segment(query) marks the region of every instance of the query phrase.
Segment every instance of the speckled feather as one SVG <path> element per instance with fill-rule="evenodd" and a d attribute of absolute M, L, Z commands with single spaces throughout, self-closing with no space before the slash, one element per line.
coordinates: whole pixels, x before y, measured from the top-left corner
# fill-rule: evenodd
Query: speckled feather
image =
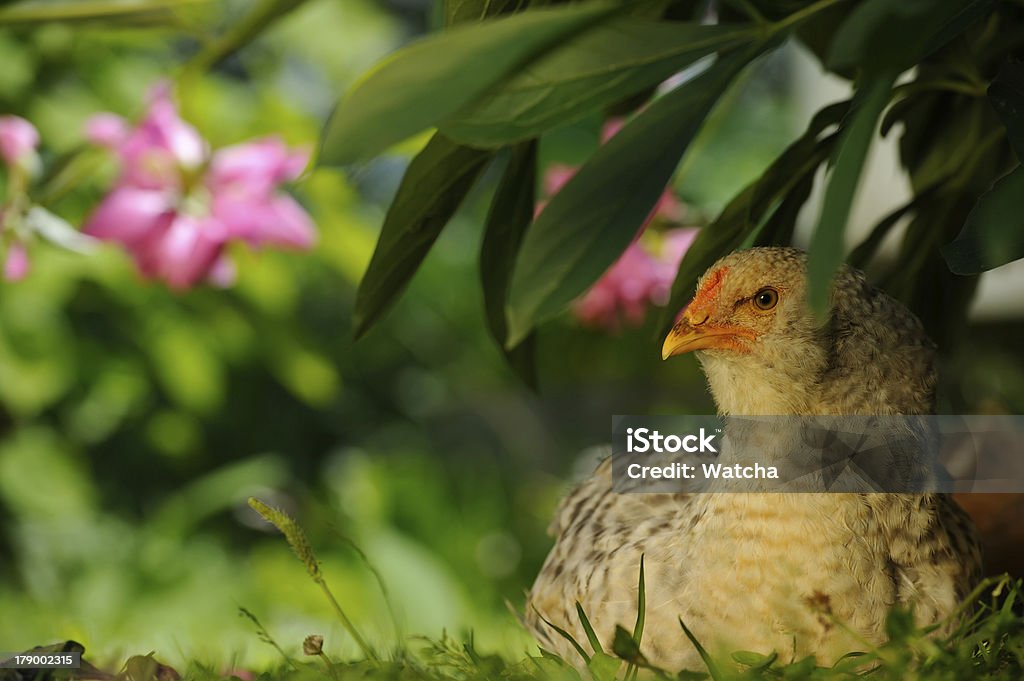
<path fill-rule="evenodd" d="M 706 647 L 722 652 L 733 650 L 777 651 L 784 659 L 814 654 L 826 665 L 847 652 L 884 640 L 884 619 L 892 604 L 913 604 L 920 622 L 942 622 L 970 590 L 980 575 L 980 552 L 971 521 L 948 496 L 929 494 L 617 494 L 611 491 L 610 465 L 608 460 L 562 502 L 550 530 L 558 538 L 529 595 L 525 620 L 542 646 L 572 660 L 576 653 L 541 617 L 586 641 L 574 607 L 580 602 L 606 648 L 610 647 L 616 623 L 630 629 L 636 617 L 638 572 L 641 554 L 645 561 L 647 612 L 642 651 L 655 664 L 667 669 L 700 668 L 700 659 L 677 625 L 680 616 Z M 697 352 L 719 412 L 728 415 L 795 414 L 799 415 L 934 414 L 935 350 L 918 320 L 903 305 L 869 284 L 859 271 L 844 266 L 835 279 L 830 317 L 823 325 L 806 308 L 806 254 L 790 248 L 757 248 L 725 256 L 703 276 L 686 314 L 712 320 L 725 315 L 758 331 L 755 339 L 742 351 L 716 349 Z M 767 285 L 780 291 L 778 308 L 771 317 L 750 315 L 741 303 Z"/>

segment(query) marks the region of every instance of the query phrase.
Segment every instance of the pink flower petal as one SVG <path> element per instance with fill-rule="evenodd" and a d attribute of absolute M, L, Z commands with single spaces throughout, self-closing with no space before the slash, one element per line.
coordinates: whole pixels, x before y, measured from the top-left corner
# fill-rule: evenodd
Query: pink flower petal
<path fill-rule="evenodd" d="M 200 168 L 208 156 L 207 145 L 195 128 L 181 119 L 171 98 L 169 84 L 161 83 L 151 92 L 149 106 L 145 116 L 136 127 L 129 129 L 111 114 L 104 114 L 91 120 L 86 131 L 95 142 L 112 148 L 120 157 L 122 164 L 121 183 L 148 188 L 180 188 L 183 183 L 182 173 Z"/>
<path fill-rule="evenodd" d="M 165 281 L 170 287 L 179 290 L 188 288 L 208 277 L 222 252 L 224 244 L 224 233 L 220 225 L 209 219 L 198 219 L 184 215 L 176 215 L 168 225 L 151 236 L 135 250 L 138 265 L 145 276 Z"/>
<path fill-rule="evenodd" d="M 677 223 L 683 219 L 685 212 L 685 205 L 674 195 L 670 189 L 666 189 L 661 196 L 655 206 L 652 218 L 657 217 L 669 222 L 675 222 Z"/>
<path fill-rule="evenodd" d="M 278 137 L 270 137 L 224 148 L 217 151 L 212 158 L 208 184 L 213 192 L 228 190 L 252 196 L 266 196 L 280 183 L 296 179 L 304 170 L 308 164 L 310 154 L 308 150 L 291 150 Z"/>
<path fill-rule="evenodd" d="M 171 95 L 171 86 L 167 80 L 156 85 L 150 93 L 149 111 L 140 125 L 140 129 L 154 145 L 159 146 L 171 152 L 181 166 L 187 168 L 195 168 L 203 163 L 207 155 L 206 144 L 195 128 L 181 119 Z"/>
<path fill-rule="evenodd" d="M 125 142 L 129 134 L 129 126 L 123 118 L 113 113 L 104 112 L 90 116 L 85 125 L 85 133 L 88 140 L 94 144 L 112 149 L 116 149 Z"/>
<path fill-rule="evenodd" d="M 234 285 L 237 279 L 237 269 L 234 262 L 228 257 L 222 254 L 215 262 L 208 274 L 208 281 L 213 285 L 219 288 L 228 288 Z"/>
<path fill-rule="evenodd" d="M 668 265 L 669 269 L 673 270 L 673 277 L 688 249 L 692 245 L 699 233 L 698 228 L 678 228 L 666 231 L 663 236 L 663 240 L 659 259 Z"/>
<path fill-rule="evenodd" d="M 10 282 L 16 282 L 22 280 L 27 276 L 30 270 L 30 262 L 28 256 L 27 250 L 23 244 L 15 242 L 11 244 L 8 250 L 4 265 L 4 278 Z"/>
<path fill-rule="evenodd" d="M 603 124 L 601 132 L 601 142 L 605 143 L 617 134 L 626 125 L 626 119 L 623 117 L 614 117 L 609 119 Z"/>
<path fill-rule="evenodd" d="M 621 317 L 633 325 L 641 323 L 652 292 L 659 284 L 659 263 L 639 242 L 632 242 L 620 257 L 576 304 L 573 309 L 578 319 L 586 325 L 613 331 L 619 329 Z"/>
<path fill-rule="evenodd" d="M 11 115 L 0 116 L 0 155 L 9 166 L 13 166 L 22 162 L 34 152 L 39 143 L 39 135 L 34 125 L 23 118 Z"/>
<path fill-rule="evenodd" d="M 242 239 L 253 246 L 273 245 L 301 249 L 310 248 L 315 241 L 315 228 L 312 219 L 301 205 L 289 196 L 281 194 L 262 201 L 252 201 L 228 195 L 215 196 L 213 213 L 225 226 L 232 237 Z"/>
<path fill-rule="evenodd" d="M 561 164 L 552 164 L 547 169 L 544 175 L 543 185 L 545 194 L 550 197 L 559 192 L 569 181 L 576 173 L 578 169 L 572 166 Z"/>
<path fill-rule="evenodd" d="M 146 189 L 123 185 L 114 189 L 97 207 L 87 221 L 83 229 L 84 233 L 95 238 L 120 242 L 130 249 L 138 246 L 156 231 L 161 229 L 173 218 L 174 196 L 160 189 Z"/>

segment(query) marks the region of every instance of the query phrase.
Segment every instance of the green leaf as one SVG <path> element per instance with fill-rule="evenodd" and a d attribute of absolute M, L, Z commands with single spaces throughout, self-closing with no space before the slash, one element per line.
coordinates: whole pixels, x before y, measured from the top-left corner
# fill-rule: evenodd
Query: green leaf
<path fill-rule="evenodd" d="M 849 108 L 849 101 L 844 101 L 827 106 L 815 115 L 804 134 L 783 151 L 762 174 L 759 178 L 734 197 L 714 222 L 700 230 L 696 239 L 687 251 L 673 284 L 670 300 L 663 314 L 661 326 L 663 334 L 671 325 L 678 311 L 691 297 L 699 277 L 718 259 L 741 246 L 758 227 L 772 206 L 780 197 L 790 195 L 798 184 L 827 158 L 835 139 L 835 134 L 819 141 L 818 137 L 825 129 L 839 121 Z"/>
<path fill-rule="evenodd" d="M 614 681 L 618 671 L 622 664 L 622 660 L 602 652 L 596 652 L 591 658 L 587 666 L 592 676 L 595 681 Z"/>
<path fill-rule="evenodd" d="M 590 644 L 592 649 L 596 653 L 604 653 L 603 648 L 581 604 L 578 600 L 576 603 L 576 610 L 582 626 Z"/>
<path fill-rule="evenodd" d="M 862 269 L 871 259 L 884 239 L 895 225 L 907 215 L 916 211 L 924 203 L 931 200 L 935 193 L 938 185 L 933 185 L 916 195 L 911 201 L 896 209 L 879 221 L 868 235 L 848 256 L 847 262 L 854 267 Z"/>
<path fill-rule="evenodd" d="M 808 173 L 784 197 L 778 207 L 755 233 L 752 245 L 761 246 L 786 246 L 790 244 L 797 220 L 814 187 L 815 177 L 814 173 Z"/>
<path fill-rule="evenodd" d="M 715 681 L 724 681 L 725 678 L 709 654 L 685 624 L 681 618 L 678 619 L 679 623 L 685 635 L 694 647 L 705 664 L 711 677 Z"/>
<path fill-rule="evenodd" d="M 777 660 L 779 656 L 777 652 L 767 655 L 750 651 L 739 651 L 732 653 L 732 658 L 737 662 L 751 668 L 750 671 L 760 671 L 768 668 Z"/>
<path fill-rule="evenodd" d="M 1024 63 L 1016 61 L 1009 61 L 1001 67 L 996 77 L 988 88 L 988 97 L 1003 123 L 1007 131 L 1008 137 L 1019 160 L 1024 160 Z"/>
<path fill-rule="evenodd" d="M 207 44 L 194 56 L 188 65 L 189 71 L 200 72 L 206 70 L 232 55 L 255 39 L 281 19 L 304 4 L 308 0 L 263 0 L 241 19 L 234 22 L 223 35 Z"/>
<path fill-rule="evenodd" d="M 492 153 L 468 148 L 454 143 L 440 135 L 435 135 L 410 164 L 386 216 L 376 248 L 358 289 L 354 314 L 355 337 L 360 337 L 394 302 L 413 276 L 443 228 L 460 205 L 479 175 L 492 157 Z"/>
<path fill-rule="evenodd" d="M 545 618 L 534 608 L 535 613 L 542 622 L 553 629 L 564 639 L 568 642 L 581 657 L 585 663 L 589 664 L 591 658 L 575 638 L 564 629 Z"/>
<path fill-rule="evenodd" d="M 518 11 L 527 6 L 528 0 L 443 0 L 445 26 L 450 26 L 462 23 L 469 23 L 482 21 L 489 17 L 505 13 Z"/>
<path fill-rule="evenodd" d="M 845 228 L 863 166 L 881 114 L 890 98 L 893 77 L 870 79 L 855 98 L 854 107 L 841 131 L 833 169 L 826 188 L 819 220 L 811 240 L 808 256 L 809 300 L 812 309 L 819 315 L 823 316 L 828 306 L 832 276 L 843 261 Z"/>
<path fill-rule="evenodd" d="M 739 71 L 764 47 L 759 45 L 756 49 L 748 49 L 720 57 L 706 72 L 654 102 L 605 144 L 552 199 L 527 233 L 512 278 L 508 307 L 509 345 L 517 345 L 537 323 L 553 316 L 582 293 L 620 256 L 639 230 L 670 179 L 679 160 L 705 120 L 706 115 Z"/>
<path fill-rule="evenodd" d="M 788 681 L 805 681 L 810 678 L 817 668 L 816 660 L 815 656 L 810 655 L 792 663 L 782 668 L 782 678 Z"/>
<path fill-rule="evenodd" d="M 1024 166 L 1017 166 L 1014 170 L 997 181 L 989 191 L 982 195 L 968 216 L 963 229 L 954 241 L 942 248 L 942 253 L 951 271 L 963 275 L 983 272 L 1024 257 L 1024 221 L 1021 210 L 1021 199 L 1024 195 Z"/>
<path fill-rule="evenodd" d="M 322 163 L 343 164 L 371 157 L 418 132 L 435 125 L 481 95 L 503 79 L 523 68 L 533 59 L 557 43 L 609 16 L 619 8 L 605 3 L 585 3 L 563 7 L 538 9 L 470 25 L 455 27 L 413 43 L 387 58 L 368 73 L 342 98 L 324 130 L 320 158 Z"/>
<path fill-rule="evenodd" d="M 530 387 L 536 387 L 536 375 L 534 363 L 534 341 L 532 337 L 510 350 L 504 349 L 507 333 L 505 310 L 510 278 L 523 236 L 532 221 L 534 213 L 537 166 L 537 142 L 531 141 L 515 146 L 493 199 L 486 223 L 479 259 L 484 302 L 488 325 L 492 335 L 502 349 L 511 367 Z"/>
<path fill-rule="evenodd" d="M 658 84 L 701 57 L 748 42 L 754 37 L 754 30 L 745 26 L 713 25 L 657 21 L 625 16 L 595 26 L 534 61 L 529 67 L 501 83 L 478 100 L 463 108 L 441 123 L 440 128 L 449 137 L 470 145 L 490 147 L 534 137 L 547 130 L 580 119 L 593 111 L 608 107 L 632 95 Z"/>
<path fill-rule="evenodd" d="M 914 635 L 916 628 L 913 613 L 910 609 L 896 606 L 890 609 L 886 617 L 885 626 L 886 633 L 891 642 L 897 643 L 902 642 Z"/>
<path fill-rule="evenodd" d="M 126 20 L 169 20 L 175 17 L 177 11 L 188 5 L 207 4 L 212 0 L 52 0 L 45 2 L 34 0 L 8 4 L 0 9 L 0 26 L 56 22 L 122 22 Z"/>
<path fill-rule="evenodd" d="M 632 637 L 638 646 L 642 640 L 645 623 L 646 613 L 646 597 L 645 574 L 645 555 L 641 554 L 638 582 L 638 609 Z"/>
<path fill-rule="evenodd" d="M 995 0 L 867 0 L 857 6 L 842 25 L 834 38 L 827 61 L 828 69 L 837 70 L 859 68 L 871 73 L 898 73 L 911 67 L 966 29 L 969 25 L 990 11 L 995 4 Z"/>
<path fill-rule="evenodd" d="M 649 664 L 646 658 L 642 653 L 635 637 L 632 636 L 622 627 L 617 624 L 614 636 L 612 650 L 618 657 L 636 666 L 646 666 Z"/>
<path fill-rule="evenodd" d="M 675 677 L 677 681 L 703 681 L 709 677 L 709 674 L 705 672 L 701 672 L 684 670 L 679 672 Z"/>
<path fill-rule="evenodd" d="M 33 205 L 28 210 L 24 219 L 26 227 L 51 243 L 64 249 L 79 253 L 87 254 L 92 252 L 99 242 L 95 239 L 81 232 L 61 217 L 38 205 Z"/>

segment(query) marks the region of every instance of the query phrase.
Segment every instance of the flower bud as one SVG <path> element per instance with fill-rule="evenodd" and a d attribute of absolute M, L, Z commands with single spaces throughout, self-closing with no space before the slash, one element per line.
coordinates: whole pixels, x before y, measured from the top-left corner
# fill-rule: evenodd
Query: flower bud
<path fill-rule="evenodd" d="M 323 642 L 323 637 L 320 635 L 311 635 L 306 637 L 303 643 L 303 651 L 305 655 L 313 656 L 322 654 Z"/>

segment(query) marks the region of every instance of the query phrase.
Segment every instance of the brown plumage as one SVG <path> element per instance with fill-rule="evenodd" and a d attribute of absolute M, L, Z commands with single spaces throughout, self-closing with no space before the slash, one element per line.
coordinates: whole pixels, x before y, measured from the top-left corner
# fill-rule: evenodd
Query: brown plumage
<path fill-rule="evenodd" d="M 641 650 L 655 664 L 671 670 L 701 666 L 698 656 L 677 625 L 680 617 L 706 646 L 721 653 L 740 649 L 779 653 L 784 659 L 814 654 L 827 665 L 846 652 L 884 641 L 884 619 L 892 604 L 913 604 L 920 622 L 937 622 L 949 615 L 976 582 L 980 559 L 972 523 L 948 496 L 929 494 L 617 494 L 612 491 L 608 461 L 563 502 L 550 529 L 558 538 L 528 597 L 526 621 L 542 645 L 571 659 L 573 650 L 541 617 L 586 641 L 574 607 L 579 600 L 606 649 L 610 646 L 616 623 L 630 629 L 636 616 L 638 568 L 643 554 L 646 574 L 646 625 Z M 881 415 L 934 413 L 935 350 L 917 319 L 898 302 L 868 284 L 861 273 L 845 266 L 836 277 L 829 320 L 823 325 L 807 310 L 806 255 L 790 248 L 757 248 L 728 255 L 710 268 L 665 344 L 665 356 L 696 350 L 721 415 Z"/>

